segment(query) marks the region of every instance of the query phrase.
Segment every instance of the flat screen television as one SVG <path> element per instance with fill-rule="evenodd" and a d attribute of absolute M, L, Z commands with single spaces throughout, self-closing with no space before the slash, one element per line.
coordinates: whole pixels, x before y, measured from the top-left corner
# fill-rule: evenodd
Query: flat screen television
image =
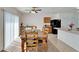
<path fill-rule="evenodd" d="M 55 20 L 51 20 L 51 26 L 59 28 L 60 26 L 61 28 L 61 20 L 57 19 L 53 19 Z"/>

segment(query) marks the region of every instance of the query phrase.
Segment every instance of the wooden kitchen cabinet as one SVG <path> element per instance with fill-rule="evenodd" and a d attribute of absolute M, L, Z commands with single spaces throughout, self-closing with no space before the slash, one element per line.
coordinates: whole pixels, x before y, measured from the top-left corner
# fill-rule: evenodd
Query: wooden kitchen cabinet
<path fill-rule="evenodd" d="M 51 17 L 44 17 L 44 23 L 50 23 Z"/>

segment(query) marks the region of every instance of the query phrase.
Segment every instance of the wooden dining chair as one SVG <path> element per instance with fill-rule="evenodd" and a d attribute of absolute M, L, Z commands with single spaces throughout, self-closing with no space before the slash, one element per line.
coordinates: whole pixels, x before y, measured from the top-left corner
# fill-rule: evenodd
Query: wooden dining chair
<path fill-rule="evenodd" d="M 28 32 L 27 34 L 26 47 L 26 51 L 34 51 L 32 50 L 38 51 L 38 33 L 36 32 Z"/>
<path fill-rule="evenodd" d="M 48 47 L 47 42 L 48 36 L 47 32 L 43 32 L 42 36 L 43 35 L 42 37 L 43 41 L 43 49 L 47 50 Z"/>
<path fill-rule="evenodd" d="M 25 48 L 26 40 L 26 32 L 27 31 L 23 30 L 20 36 L 21 40 L 21 51 L 24 52 L 25 52 Z"/>

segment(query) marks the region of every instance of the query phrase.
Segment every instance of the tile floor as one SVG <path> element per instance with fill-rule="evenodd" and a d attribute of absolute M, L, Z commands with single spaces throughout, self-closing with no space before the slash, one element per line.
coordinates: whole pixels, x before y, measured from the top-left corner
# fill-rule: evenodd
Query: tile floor
<path fill-rule="evenodd" d="M 21 50 L 20 43 L 21 45 L 20 40 L 16 40 L 14 41 L 13 41 L 11 45 L 5 49 L 6 51 L 11 52 L 21 52 Z M 48 46 L 48 50 L 46 52 L 58 52 L 59 51 L 49 40 L 50 38 L 48 36 L 48 44 L 47 42 Z M 37 52 L 45 52 L 44 50 L 40 50 Z"/>
<path fill-rule="evenodd" d="M 42 50 L 44 49 L 38 50 L 38 52 L 75 52 L 77 51 L 63 42 L 57 39 L 57 35 L 49 34 L 48 35 L 48 42 L 47 40 L 48 44 L 47 42 L 48 46 L 48 50 L 46 51 Z M 20 40 L 16 39 L 18 40 L 14 40 L 10 46 L 5 49 L 5 51 L 12 52 L 21 52 L 21 49 L 20 44 L 21 44 Z M 34 52 L 33 50 L 32 52 Z"/>

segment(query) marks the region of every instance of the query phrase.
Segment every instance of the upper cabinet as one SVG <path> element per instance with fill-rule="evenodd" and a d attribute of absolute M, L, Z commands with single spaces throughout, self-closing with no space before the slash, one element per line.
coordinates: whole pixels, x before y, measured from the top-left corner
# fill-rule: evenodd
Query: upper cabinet
<path fill-rule="evenodd" d="M 44 23 L 50 23 L 51 17 L 44 17 Z"/>

